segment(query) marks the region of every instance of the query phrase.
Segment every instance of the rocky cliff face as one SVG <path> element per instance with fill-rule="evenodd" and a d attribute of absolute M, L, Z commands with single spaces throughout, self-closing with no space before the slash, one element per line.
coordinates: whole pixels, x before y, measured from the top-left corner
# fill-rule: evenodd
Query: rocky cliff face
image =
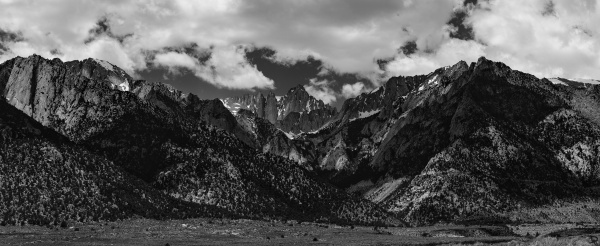
<path fill-rule="evenodd" d="M 596 154 L 600 149 L 598 111 L 598 85 L 574 86 L 556 84 L 512 69 L 505 65 L 482 58 L 471 65 L 461 62 L 451 67 L 442 68 L 424 76 L 393 78 L 378 90 L 347 101 L 332 123 L 317 133 L 302 136 L 316 143 L 319 152 L 315 167 L 332 182 L 382 205 L 411 223 L 420 224 L 444 220 L 452 221 L 477 217 L 512 219 L 507 214 L 525 207 L 533 208 L 572 199 L 595 199 L 598 194 L 592 189 L 600 179 L 598 171 L 600 161 Z"/>
<path fill-rule="evenodd" d="M 291 218 L 316 220 L 320 218 L 333 221 L 351 221 L 357 223 L 394 223 L 394 219 L 372 203 L 343 193 L 336 189 L 315 179 L 311 173 L 294 163 L 273 155 L 261 153 L 251 146 L 256 139 L 240 126 L 237 121 L 219 101 L 200 100 L 194 95 L 184 94 L 166 85 L 141 81 L 133 81 L 121 70 L 103 61 L 89 60 L 64 63 L 58 60 L 49 61 L 38 56 L 32 56 L 27 58 L 16 58 L 0 65 L 0 73 L 2 92 L 8 103 L 30 116 L 35 120 L 59 133 L 94 155 L 101 156 L 147 184 L 151 184 L 151 189 L 168 195 L 176 201 L 217 208 L 235 216 L 258 218 Z"/>
<path fill-rule="evenodd" d="M 276 126 L 283 131 L 296 134 L 303 132 L 309 132 L 317 129 L 327 122 L 337 113 L 335 108 L 325 104 L 320 100 L 318 100 L 308 94 L 302 85 L 290 89 L 287 94 L 282 97 L 278 100 L 271 91 L 266 98 L 261 93 L 244 95 L 245 96 L 222 99 L 223 104 L 235 115 L 242 109 L 249 110 L 254 113 L 257 117 L 266 119 L 272 124 Z"/>
<path fill-rule="evenodd" d="M 225 107 L 230 110 L 232 114 L 236 115 L 241 110 L 249 110 L 255 114 L 260 118 L 266 119 L 273 124 L 277 124 L 277 100 L 273 92 L 268 92 L 266 99 L 261 92 L 254 94 L 247 94 L 240 97 L 235 97 L 223 99 L 222 102 Z"/>
<path fill-rule="evenodd" d="M 312 170 L 312 166 L 308 164 L 311 163 L 315 160 L 314 146 L 311 141 L 293 139 L 293 137 L 288 136 L 289 134 L 282 131 L 266 120 L 257 116 L 252 111 L 241 109 L 236 116 L 239 124 L 244 127 L 245 130 L 252 133 L 257 141 L 256 146 L 262 146 L 262 152 L 284 157 L 297 163 L 309 170 Z"/>

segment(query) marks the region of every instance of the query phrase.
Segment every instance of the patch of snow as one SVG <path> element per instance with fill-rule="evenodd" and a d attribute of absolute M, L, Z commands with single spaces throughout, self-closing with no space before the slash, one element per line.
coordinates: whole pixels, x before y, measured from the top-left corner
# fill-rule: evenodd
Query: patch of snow
<path fill-rule="evenodd" d="M 329 121 L 326 123 L 318 129 L 314 131 L 308 133 L 312 134 L 315 134 L 322 130 L 327 128 L 328 127 L 332 125 L 333 121 Z"/>
<path fill-rule="evenodd" d="M 359 112 L 359 114 L 358 118 L 366 118 L 371 116 L 380 112 L 380 110 L 373 110 L 371 111 L 363 112 Z"/>
<path fill-rule="evenodd" d="M 130 86 L 128 81 L 127 78 L 124 82 L 118 85 L 118 89 L 121 91 L 130 91 Z"/>
<path fill-rule="evenodd" d="M 296 137 L 293 133 L 289 133 L 279 129 L 279 131 L 280 131 L 285 134 L 287 138 L 292 140 Z"/>
<path fill-rule="evenodd" d="M 282 96 L 275 96 L 276 100 L 279 102 L 281 100 Z"/>
<path fill-rule="evenodd" d="M 377 88 L 370 92 L 370 94 L 374 93 L 378 91 L 380 91 L 378 90 L 382 87 L 377 87 Z"/>
<path fill-rule="evenodd" d="M 600 80 L 590 79 L 577 79 L 573 80 L 575 81 L 588 84 L 600 84 Z"/>
<path fill-rule="evenodd" d="M 554 84 L 558 84 L 568 86 L 567 84 L 560 80 L 556 78 L 549 78 L 548 80 Z"/>
<path fill-rule="evenodd" d="M 428 84 L 436 83 L 437 85 L 437 80 L 436 80 L 438 76 L 439 75 L 435 75 L 434 77 L 428 80 Z"/>
<path fill-rule="evenodd" d="M 425 89 L 425 85 L 421 85 L 418 89 L 418 91 L 423 91 Z"/>
<path fill-rule="evenodd" d="M 225 107 L 229 110 L 231 110 L 231 108 L 227 102 L 226 100 L 220 99 L 219 99 L 222 103 L 224 107 Z"/>
<path fill-rule="evenodd" d="M 103 67 L 107 70 L 112 71 L 114 71 L 114 69 L 113 65 L 106 61 L 97 59 L 94 59 L 94 61 Z"/>

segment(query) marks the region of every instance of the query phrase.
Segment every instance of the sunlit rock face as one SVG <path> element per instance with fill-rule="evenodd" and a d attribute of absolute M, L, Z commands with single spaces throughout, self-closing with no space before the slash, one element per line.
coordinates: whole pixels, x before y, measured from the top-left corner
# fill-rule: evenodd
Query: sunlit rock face
<path fill-rule="evenodd" d="M 278 99 L 273 92 L 269 92 L 266 97 L 261 93 L 249 94 L 238 97 L 234 97 L 222 99 L 223 104 L 235 115 L 242 109 L 251 110 L 257 117 L 265 119 L 285 132 L 297 134 L 317 130 L 331 119 L 337 112 L 335 108 L 322 102 L 308 94 L 303 86 L 299 85 L 291 89 L 283 96 Z"/>

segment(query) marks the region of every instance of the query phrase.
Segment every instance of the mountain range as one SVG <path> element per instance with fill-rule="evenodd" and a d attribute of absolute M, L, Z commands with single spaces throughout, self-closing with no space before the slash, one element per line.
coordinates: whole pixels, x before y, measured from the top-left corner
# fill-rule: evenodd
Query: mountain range
<path fill-rule="evenodd" d="M 276 97 L 271 91 L 266 98 L 260 92 L 255 94 L 247 94 L 243 96 L 222 99 L 223 104 L 235 115 L 242 109 L 248 110 L 254 113 L 257 117 L 265 119 L 283 131 L 290 134 L 298 134 L 302 132 L 310 132 L 318 129 L 324 124 L 328 122 L 337 112 L 336 108 L 326 104 L 322 101 L 315 98 L 308 93 L 302 84 L 290 89 L 283 97 Z"/>
<path fill-rule="evenodd" d="M 192 94 L 185 94 L 166 84 L 134 79 L 121 69 L 105 61 L 92 59 L 64 62 L 34 55 L 26 58 L 17 57 L 0 65 L 1 116 L 0 197 L 0 224 L 56 224 L 65 221 L 93 221 L 140 217 L 159 218 L 220 217 L 264 219 L 290 219 L 339 223 L 397 225 L 422 225 L 448 221 L 457 222 L 482 221 L 486 223 L 501 221 L 597 222 L 600 218 L 597 208 L 588 204 L 598 203 L 600 176 L 600 86 L 592 80 L 541 79 L 484 58 L 470 64 L 463 62 L 436 70 L 427 75 L 393 77 L 377 89 L 346 100 L 339 111 L 308 94 L 302 85 L 292 88 L 283 96 L 257 93 L 239 97 L 203 100 Z"/>

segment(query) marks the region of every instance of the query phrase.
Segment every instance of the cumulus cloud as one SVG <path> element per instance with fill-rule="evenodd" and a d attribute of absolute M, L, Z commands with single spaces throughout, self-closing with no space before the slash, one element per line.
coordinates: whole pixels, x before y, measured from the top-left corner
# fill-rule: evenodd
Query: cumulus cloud
<path fill-rule="evenodd" d="M 304 86 L 305 89 L 309 94 L 317 99 L 322 100 L 325 104 L 329 104 L 334 103 L 337 99 L 337 93 L 331 87 L 332 82 L 327 80 L 317 80 L 316 78 L 310 79 L 309 84 Z"/>
<path fill-rule="evenodd" d="M 198 77 L 220 88 L 253 90 L 256 89 L 275 89 L 274 81 L 264 76 L 261 72 L 257 70 L 256 66 L 251 64 L 246 60 L 244 48 L 242 47 L 228 46 L 230 47 L 219 47 L 213 48 L 209 58 L 205 61 L 201 63 L 197 58 L 194 58 L 185 53 L 169 52 L 157 54 L 153 62 L 157 65 L 167 67 L 172 73 L 178 73 L 178 69 L 185 68 L 193 72 Z"/>
<path fill-rule="evenodd" d="M 600 5 L 594 0 L 571 1 L 561 0 L 553 0 L 552 8 L 548 11 L 548 0 L 539 0 L 526 2 L 510 1 L 493 1 L 489 3 L 483 3 L 482 7 L 474 11 L 469 20 L 472 24 L 477 38 L 488 46 L 484 50 L 488 58 L 502 61 L 517 69 L 532 73 L 538 76 L 552 77 L 556 76 L 571 77 L 600 77 L 600 32 L 597 26 L 600 21 Z"/>
<path fill-rule="evenodd" d="M 450 26 L 441 29 L 445 34 L 440 37 L 438 46 L 430 52 L 425 52 L 425 41 L 417 39 L 418 52 L 408 55 L 400 53 L 383 66 L 387 76 L 425 74 L 439 67 L 453 64 L 460 60 L 470 62 L 474 61 L 480 56 L 485 56 L 489 59 L 503 62 L 515 69 L 530 73 L 540 77 L 595 78 L 600 78 L 600 33 L 596 27 L 600 20 L 600 4 L 593 0 L 587 0 L 574 2 L 562 0 L 503 1 L 492 0 L 490 1 L 479 1 L 478 7 L 459 9 L 468 15 L 464 19 L 464 23 L 473 29 L 474 40 L 462 40 L 450 37 L 455 28 Z"/>
<path fill-rule="evenodd" d="M 352 98 L 371 90 L 365 83 L 359 81 L 359 82 L 344 84 L 338 89 L 332 88 L 337 81 L 332 81 L 325 79 L 311 78 L 308 85 L 305 85 L 305 90 L 312 96 L 322 101 L 327 104 L 331 104 L 336 102 L 338 98 L 342 97 L 345 98 Z"/>
<path fill-rule="evenodd" d="M 357 82 L 353 84 L 346 84 L 342 86 L 342 90 L 341 93 L 344 98 L 352 98 L 357 96 L 361 94 L 362 93 L 367 92 L 367 88 L 366 88 L 364 83 L 362 82 Z"/>
<path fill-rule="evenodd" d="M 12 31 L 22 31 L 29 49 L 16 51 L 0 58 L 4 60 L 16 55 L 25 55 L 26 51 L 63 59 L 74 59 L 97 54 L 85 47 L 102 38 L 111 38 L 120 43 L 120 48 L 103 41 L 95 45 L 121 49 L 120 53 L 128 56 L 127 60 L 116 54 L 105 58 L 116 65 L 123 66 L 129 71 L 145 69 L 143 52 L 178 46 L 193 42 L 204 48 L 246 44 L 272 47 L 278 51 L 277 60 L 289 63 L 311 56 L 322 60 L 341 72 L 372 72 L 376 67 L 372 62 L 373 57 L 388 56 L 407 40 L 415 37 L 436 36 L 440 25 L 450 16 L 455 0 L 400 1 L 386 0 L 371 2 L 359 0 L 305 1 L 268 1 L 264 0 L 248 1 L 229 0 L 211 1 L 166 0 L 162 1 L 66 1 L 45 2 L 11 1 L 2 3 L 3 14 L 0 18 L 0 27 L 10 27 Z M 49 50 L 60 51 L 50 55 Z"/>
<path fill-rule="evenodd" d="M 57 57 L 64 60 L 81 59 L 91 57 L 107 60 L 133 74 L 148 68 L 148 62 L 169 68 L 173 73 L 178 68 L 190 69 L 199 77 L 221 88 L 251 89 L 256 88 L 274 88 L 274 84 L 248 62 L 240 45 L 253 45 L 259 47 L 270 47 L 278 52 L 272 60 L 286 65 L 311 56 L 320 60 L 340 73 L 360 73 L 366 78 L 371 78 L 374 86 L 380 85 L 380 79 L 398 75 L 410 75 L 427 73 L 440 66 L 451 65 L 461 60 L 474 61 L 480 56 L 504 62 L 513 67 L 540 76 L 587 77 L 600 78 L 600 34 L 596 25 L 600 22 L 600 5 L 594 0 L 533 0 L 529 1 L 509 0 L 467 1 L 478 5 L 464 4 L 463 0 L 384 0 L 374 1 L 352 0 L 309 1 L 231 0 L 205 1 L 171 0 L 151 1 L 0 1 L 0 31 L 19 34 L 19 38 L 1 42 L 0 63 L 15 56 L 26 56 L 36 53 L 49 58 Z M 199 61 L 188 53 L 189 58 L 171 53 L 165 47 L 181 47 L 195 43 L 198 49 L 211 50 L 211 57 L 206 61 Z M 308 84 L 317 91 L 330 95 L 325 89 Z M 389 61 L 380 66 L 375 61 L 383 58 Z M 148 54 L 158 55 L 148 59 Z"/>
<path fill-rule="evenodd" d="M 441 45 L 435 53 L 428 53 L 420 52 L 410 55 L 400 54 L 384 66 L 388 76 L 399 76 L 397 75 L 410 76 L 429 73 L 438 68 L 444 66 L 452 65 L 461 60 L 468 62 L 474 62 L 480 57 L 486 55 L 485 50 L 485 46 L 475 41 L 471 40 L 468 41 L 456 39 L 450 39 Z"/>
<path fill-rule="evenodd" d="M 155 55 L 154 63 L 157 65 L 166 67 L 173 70 L 170 72 L 179 72 L 174 69 L 182 68 L 186 68 L 190 70 L 194 70 L 198 65 L 198 61 L 186 54 L 175 52 L 165 52 L 167 53 L 162 53 Z"/>

